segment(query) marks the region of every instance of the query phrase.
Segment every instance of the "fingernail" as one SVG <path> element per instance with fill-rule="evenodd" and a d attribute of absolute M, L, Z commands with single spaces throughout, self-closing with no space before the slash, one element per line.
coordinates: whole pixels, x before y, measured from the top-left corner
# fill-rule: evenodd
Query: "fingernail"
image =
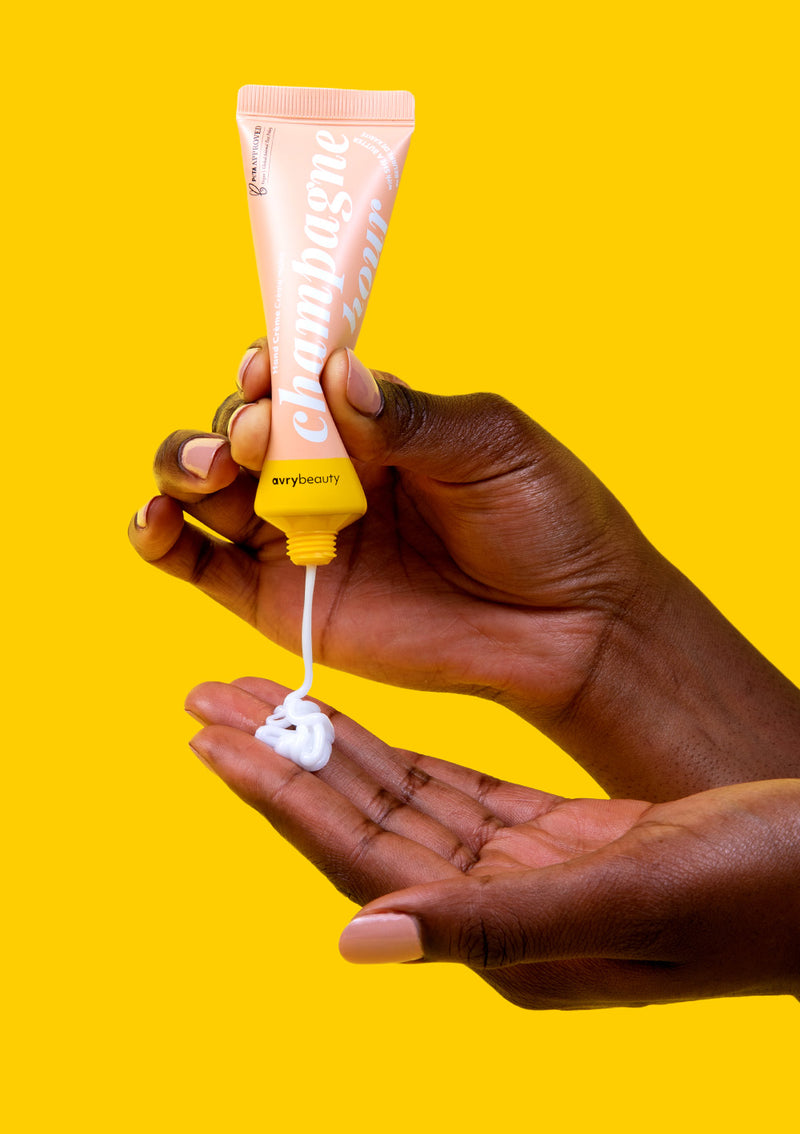
<path fill-rule="evenodd" d="M 227 426 L 227 433 L 229 438 L 232 438 L 233 432 L 234 424 L 244 412 L 254 407 L 256 403 L 249 402 L 239 406 L 229 419 Z"/>
<path fill-rule="evenodd" d="M 379 414 L 383 406 L 383 395 L 371 372 L 363 365 L 353 352 L 347 349 L 348 363 L 348 370 L 346 388 L 347 397 L 352 407 L 367 416 L 375 417 Z"/>
<path fill-rule="evenodd" d="M 191 439 L 184 444 L 180 451 L 179 460 L 181 467 L 186 471 L 202 479 L 208 476 L 214 457 L 225 442 L 222 438 L 200 437 Z"/>
<path fill-rule="evenodd" d="M 185 710 L 188 715 L 195 721 L 204 727 L 205 727 L 206 723 L 200 716 L 195 713 L 190 709 L 186 708 Z"/>
<path fill-rule="evenodd" d="M 416 919 L 404 914 L 394 913 L 377 913 L 354 918 L 344 930 L 339 941 L 340 954 L 349 962 L 359 964 L 401 963 L 419 959 L 424 955 Z"/>
<path fill-rule="evenodd" d="M 140 530 L 146 529 L 147 523 L 148 513 L 153 501 L 157 497 L 154 497 L 138 510 L 135 516 L 134 521 L 135 527 Z"/>
<path fill-rule="evenodd" d="M 194 740 L 189 742 L 189 747 L 201 763 L 211 771 L 215 773 L 215 770 L 203 754 L 195 744 Z"/>
<path fill-rule="evenodd" d="M 236 381 L 240 390 L 243 389 L 243 384 L 246 372 L 252 360 L 259 352 L 259 348 L 252 347 L 247 350 L 242 358 L 238 369 Z"/>

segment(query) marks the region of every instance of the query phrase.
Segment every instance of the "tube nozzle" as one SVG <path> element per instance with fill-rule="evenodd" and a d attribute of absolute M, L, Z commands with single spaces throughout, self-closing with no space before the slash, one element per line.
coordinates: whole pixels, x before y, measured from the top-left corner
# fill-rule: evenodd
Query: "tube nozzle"
<path fill-rule="evenodd" d="M 287 554 L 293 563 L 300 566 L 319 566 L 329 564 L 336 555 L 336 532 L 323 532 L 298 532 L 287 535 Z"/>

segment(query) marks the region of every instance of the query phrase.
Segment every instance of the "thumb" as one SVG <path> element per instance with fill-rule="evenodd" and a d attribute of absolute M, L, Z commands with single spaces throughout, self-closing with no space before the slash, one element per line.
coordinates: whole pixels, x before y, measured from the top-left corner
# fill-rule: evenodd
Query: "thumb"
<path fill-rule="evenodd" d="M 593 957 L 647 960 L 666 959 L 655 953 L 662 917 L 652 895 L 642 894 L 642 874 L 622 859 L 612 863 L 592 855 L 573 862 L 494 875 L 472 875 L 424 884 L 385 896 L 364 907 L 343 931 L 339 945 L 342 956 L 352 963 L 382 963 L 420 960 L 461 962 L 478 971 L 523 963 Z"/>
<path fill-rule="evenodd" d="M 418 474 L 465 484 L 497 475 L 535 461 L 537 452 L 549 436 L 515 406 L 497 394 L 483 393 L 450 396 L 434 395 L 412 389 L 392 375 L 368 369 L 350 350 L 339 350 L 329 358 L 322 376 L 326 397 L 348 453 L 355 459 L 369 463 L 402 467 Z"/>

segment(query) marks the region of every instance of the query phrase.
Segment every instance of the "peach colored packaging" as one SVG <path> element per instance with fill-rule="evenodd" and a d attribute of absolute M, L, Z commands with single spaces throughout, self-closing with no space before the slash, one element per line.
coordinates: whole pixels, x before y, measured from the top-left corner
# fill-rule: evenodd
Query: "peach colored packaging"
<path fill-rule="evenodd" d="M 239 93 L 237 113 L 253 236 L 267 325 L 272 378 L 272 428 L 267 460 L 271 475 L 260 478 L 265 499 L 257 500 L 257 510 L 272 522 L 285 514 L 284 500 L 302 511 L 296 488 L 298 469 L 309 460 L 349 460 L 324 398 L 319 376 L 326 360 L 336 348 L 355 346 L 380 259 L 414 125 L 414 103 L 410 93 L 246 86 Z M 311 508 L 336 511 L 335 477 L 311 476 L 317 484 Z M 330 507 L 323 500 L 326 483 L 332 485 Z M 273 462 L 288 462 L 285 477 Z"/>

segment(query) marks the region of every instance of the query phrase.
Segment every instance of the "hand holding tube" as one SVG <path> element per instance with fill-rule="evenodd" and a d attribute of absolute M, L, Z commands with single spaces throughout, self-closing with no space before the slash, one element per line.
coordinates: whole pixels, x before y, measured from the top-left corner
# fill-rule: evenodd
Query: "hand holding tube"
<path fill-rule="evenodd" d="M 531 691 L 542 719 L 561 713 L 586 678 L 602 631 L 635 586 L 636 562 L 649 548 L 620 506 L 573 456 L 504 399 L 489 394 L 442 399 L 411 390 L 386 375 L 375 377 L 348 351 L 334 353 L 321 376 L 326 398 L 370 500 L 366 516 L 340 534 L 341 554 L 319 573 L 316 608 L 319 638 L 314 655 L 323 663 L 401 685 L 503 696 L 516 685 Z M 248 404 L 230 400 L 211 434 L 173 433 L 156 456 L 156 476 L 163 496 L 153 500 L 130 530 L 137 551 L 162 569 L 193 582 L 283 644 L 297 647 L 302 580 L 286 561 L 281 534 L 253 514 L 256 480 L 266 452 L 271 412 L 269 365 L 265 350 L 249 354 L 242 381 Z M 230 544 L 216 541 L 184 519 L 183 511 L 218 533 Z"/>
<path fill-rule="evenodd" d="M 328 403 L 370 501 L 366 516 L 340 534 L 340 555 L 318 578 L 316 657 L 325 664 L 402 686 L 479 694 L 499 700 L 551 735 L 613 794 L 663 800 L 724 783 L 799 775 L 800 694 L 736 632 L 703 596 L 650 545 L 618 502 L 577 458 L 520 411 L 495 394 L 438 398 L 412 390 L 385 374 L 369 371 L 347 351 L 333 354 L 321 376 Z M 143 558 L 197 586 L 282 644 L 298 649 L 303 575 L 285 559 L 283 535 L 254 516 L 255 479 L 266 451 L 271 406 L 268 358 L 260 343 L 248 352 L 242 370 L 243 394 L 227 401 L 213 435 L 178 431 L 163 443 L 155 463 L 161 492 L 131 526 L 131 538 Z M 224 537 L 217 541 L 185 519 L 184 511 Z"/>

